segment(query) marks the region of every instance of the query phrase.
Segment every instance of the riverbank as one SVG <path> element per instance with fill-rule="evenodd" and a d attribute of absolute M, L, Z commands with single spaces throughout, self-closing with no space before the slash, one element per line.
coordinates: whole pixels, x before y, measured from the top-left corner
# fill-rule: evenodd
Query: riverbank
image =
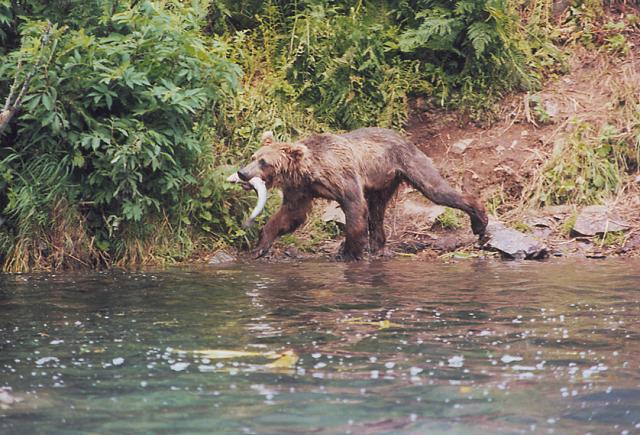
<path fill-rule="evenodd" d="M 545 247 L 544 252 L 595 256 L 630 255 L 637 251 L 638 165 L 640 158 L 640 103 L 637 59 L 640 29 L 640 8 L 626 2 L 584 1 L 471 1 L 414 3 L 378 2 L 291 4 L 215 2 L 116 2 L 111 9 L 74 0 L 64 7 L 20 4 L 18 9 L 0 7 L 0 51 L 7 60 L 0 69 L 0 96 L 4 103 L 0 115 L 0 265 L 5 272 L 53 271 L 146 266 L 207 261 L 219 250 L 247 252 L 255 244 L 259 230 L 279 204 L 275 193 L 254 228 L 241 226 L 256 200 L 254 195 L 223 181 L 254 153 L 265 130 L 271 130 L 279 141 L 293 141 L 316 132 L 344 132 L 369 125 L 402 130 L 431 157 L 452 185 L 476 194 L 509 232 L 503 240 L 521 239 Z M 390 254 L 435 257 L 485 255 L 467 229 L 466 216 L 434 207 L 410 190 L 402 190 L 394 200 L 386 220 Z M 306 227 L 279 240 L 271 258 L 333 255 L 342 239 L 340 224 L 319 202 Z M 604 216 L 582 217 L 583 208 L 597 204 L 604 205 Z M 602 224 L 601 228 L 579 229 L 594 219 Z M 541 256 L 518 248 L 515 256 Z"/>
<path fill-rule="evenodd" d="M 632 144 L 622 141 L 638 133 L 640 119 L 632 111 L 640 107 L 640 69 L 638 40 L 630 39 L 630 51 L 625 56 L 580 47 L 573 49 L 567 60 L 568 73 L 550 81 L 540 92 L 511 95 L 502 102 L 497 122 L 484 127 L 465 120 L 462 113 L 421 110 L 422 100 L 415 101 L 412 116 L 405 132 L 434 162 L 446 178 L 460 189 L 480 195 L 493 218 L 545 245 L 550 256 L 602 258 L 613 256 L 640 257 L 640 174 L 636 163 L 617 175 L 621 186 L 615 195 L 608 194 L 597 179 L 587 179 L 586 171 L 608 170 L 598 158 L 616 146 L 626 143 L 632 153 Z M 483 248 L 468 227 L 467 216 L 433 205 L 413 189 L 406 187 L 401 189 L 387 211 L 386 229 L 390 254 L 427 258 L 476 257 L 496 254 Z M 294 235 L 279 240 L 266 261 L 334 255 L 342 241 L 340 214 L 333 205 L 318 200 L 308 224 Z M 555 169 L 562 165 L 565 175 Z"/>

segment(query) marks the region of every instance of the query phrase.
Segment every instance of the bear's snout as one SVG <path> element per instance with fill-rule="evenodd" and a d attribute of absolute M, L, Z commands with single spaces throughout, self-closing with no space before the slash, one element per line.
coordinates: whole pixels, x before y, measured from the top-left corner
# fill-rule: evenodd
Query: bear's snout
<path fill-rule="evenodd" d="M 243 168 L 237 172 L 239 178 L 243 181 L 248 182 L 252 177 L 246 172 L 246 168 Z"/>

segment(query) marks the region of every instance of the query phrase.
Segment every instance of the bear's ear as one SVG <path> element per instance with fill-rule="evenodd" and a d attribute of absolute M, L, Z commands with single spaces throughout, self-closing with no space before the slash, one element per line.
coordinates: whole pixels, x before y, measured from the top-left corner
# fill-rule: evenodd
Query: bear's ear
<path fill-rule="evenodd" d="M 261 139 L 263 145 L 269 145 L 273 143 L 274 141 L 274 136 L 272 131 L 265 131 L 262 135 Z"/>
<path fill-rule="evenodd" d="M 303 158 L 309 149 L 305 145 L 299 144 L 286 144 L 282 149 L 291 159 L 295 160 L 299 160 Z"/>

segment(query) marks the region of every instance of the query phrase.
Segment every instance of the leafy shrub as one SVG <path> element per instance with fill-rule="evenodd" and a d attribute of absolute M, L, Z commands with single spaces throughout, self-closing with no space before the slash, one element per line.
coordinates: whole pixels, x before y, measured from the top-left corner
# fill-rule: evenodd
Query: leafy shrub
<path fill-rule="evenodd" d="M 290 43 L 288 47 L 287 80 L 301 90 L 300 100 L 306 107 L 312 107 L 317 116 L 329 124 L 346 130 L 368 125 L 393 126 L 400 127 L 405 122 L 407 95 L 415 86 L 419 78 L 413 64 L 393 55 L 397 44 L 397 28 L 384 20 L 384 14 L 374 8 L 361 10 L 353 9 L 344 15 L 338 7 L 315 5 L 293 17 L 293 25 Z"/>
<path fill-rule="evenodd" d="M 413 95 L 427 96 L 434 105 L 466 108 L 477 120 L 504 93 L 517 88 L 532 88 L 538 85 L 543 71 L 555 65 L 560 56 L 545 39 L 542 31 L 535 34 L 523 25 L 512 4 L 505 0 L 423 0 L 415 2 L 339 2 L 312 0 L 294 3 L 273 1 L 264 3 L 250 23 L 238 18 L 236 6 L 228 4 L 228 20 L 234 24 L 245 22 L 244 38 L 264 45 L 271 63 L 265 74 L 273 72 L 289 91 L 286 97 L 295 101 L 305 110 L 311 111 L 317 120 L 334 128 L 349 129 L 371 125 L 402 127 L 407 116 L 409 98 Z M 283 78 L 279 72 L 283 70 L 287 73 Z"/>
<path fill-rule="evenodd" d="M 3 145 L 11 147 L 3 156 L 4 187 L 2 193 L 9 230 L 23 237 L 36 238 L 47 229 L 55 204 L 65 203 L 81 209 L 94 245 L 118 257 L 127 251 L 128 242 L 153 231 L 143 231 L 144 225 L 158 218 L 173 223 L 185 222 L 185 205 L 197 180 L 198 158 L 207 151 L 203 138 L 204 127 L 215 104 L 229 98 L 237 87 L 240 69 L 226 59 L 226 48 L 218 43 L 211 45 L 199 30 L 207 9 L 197 7 L 198 3 L 188 6 L 179 1 L 155 2 L 114 2 L 117 7 L 112 16 L 102 15 L 97 26 L 88 30 L 62 25 L 54 25 L 53 42 L 40 51 L 38 40 L 45 23 L 35 21 L 22 24 L 23 43 L 21 50 L 12 52 L 0 70 L 0 78 L 7 81 L 28 71 L 17 65 L 34 65 L 39 55 L 47 59 L 43 70 L 35 75 L 15 127 L 4 136 Z M 10 255 L 15 255 L 16 242 L 12 248 L 2 249 Z"/>
<path fill-rule="evenodd" d="M 9 30 L 13 17 L 11 5 L 11 0 L 0 0 L 0 44 L 2 52 L 8 37 L 7 31 Z"/>
<path fill-rule="evenodd" d="M 421 70 L 430 76 L 436 76 L 438 81 L 433 83 L 440 105 L 452 105 L 464 108 L 476 118 L 485 115 L 488 107 L 506 92 L 516 89 L 532 89 L 540 84 L 540 71 L 546 67 L 536 57 L 540 52 L 540 40 L 527 32 L 511 3 L 505 0 L 461 0 L 455 1 L 434 0 L 418 2 L 424 6 L 417 10 L 415 17 L 418 22 L 401 33 L 398 46 L 406 55 L 420 59 L 422 63 Z"/>

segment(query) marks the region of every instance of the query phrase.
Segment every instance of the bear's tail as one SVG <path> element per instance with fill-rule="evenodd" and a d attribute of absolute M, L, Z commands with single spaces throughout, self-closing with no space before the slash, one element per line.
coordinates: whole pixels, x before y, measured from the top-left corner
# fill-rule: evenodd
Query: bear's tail
<path fill-rule="evenodd" d="M 485 209 L 482 204 L 469 194 L 462 194 L 450 186 L 448 182 L 442 177 L 434 166 L 429 158 L 416 148 L 416 152 L 402 166 L 402 174 L 406 181 L 419 191 L 430 200 L 436 204 L 450 207 L 462 210 L 469 215 L 473 233 L 482 237 L 488 223 L 488 218 Z"/>

